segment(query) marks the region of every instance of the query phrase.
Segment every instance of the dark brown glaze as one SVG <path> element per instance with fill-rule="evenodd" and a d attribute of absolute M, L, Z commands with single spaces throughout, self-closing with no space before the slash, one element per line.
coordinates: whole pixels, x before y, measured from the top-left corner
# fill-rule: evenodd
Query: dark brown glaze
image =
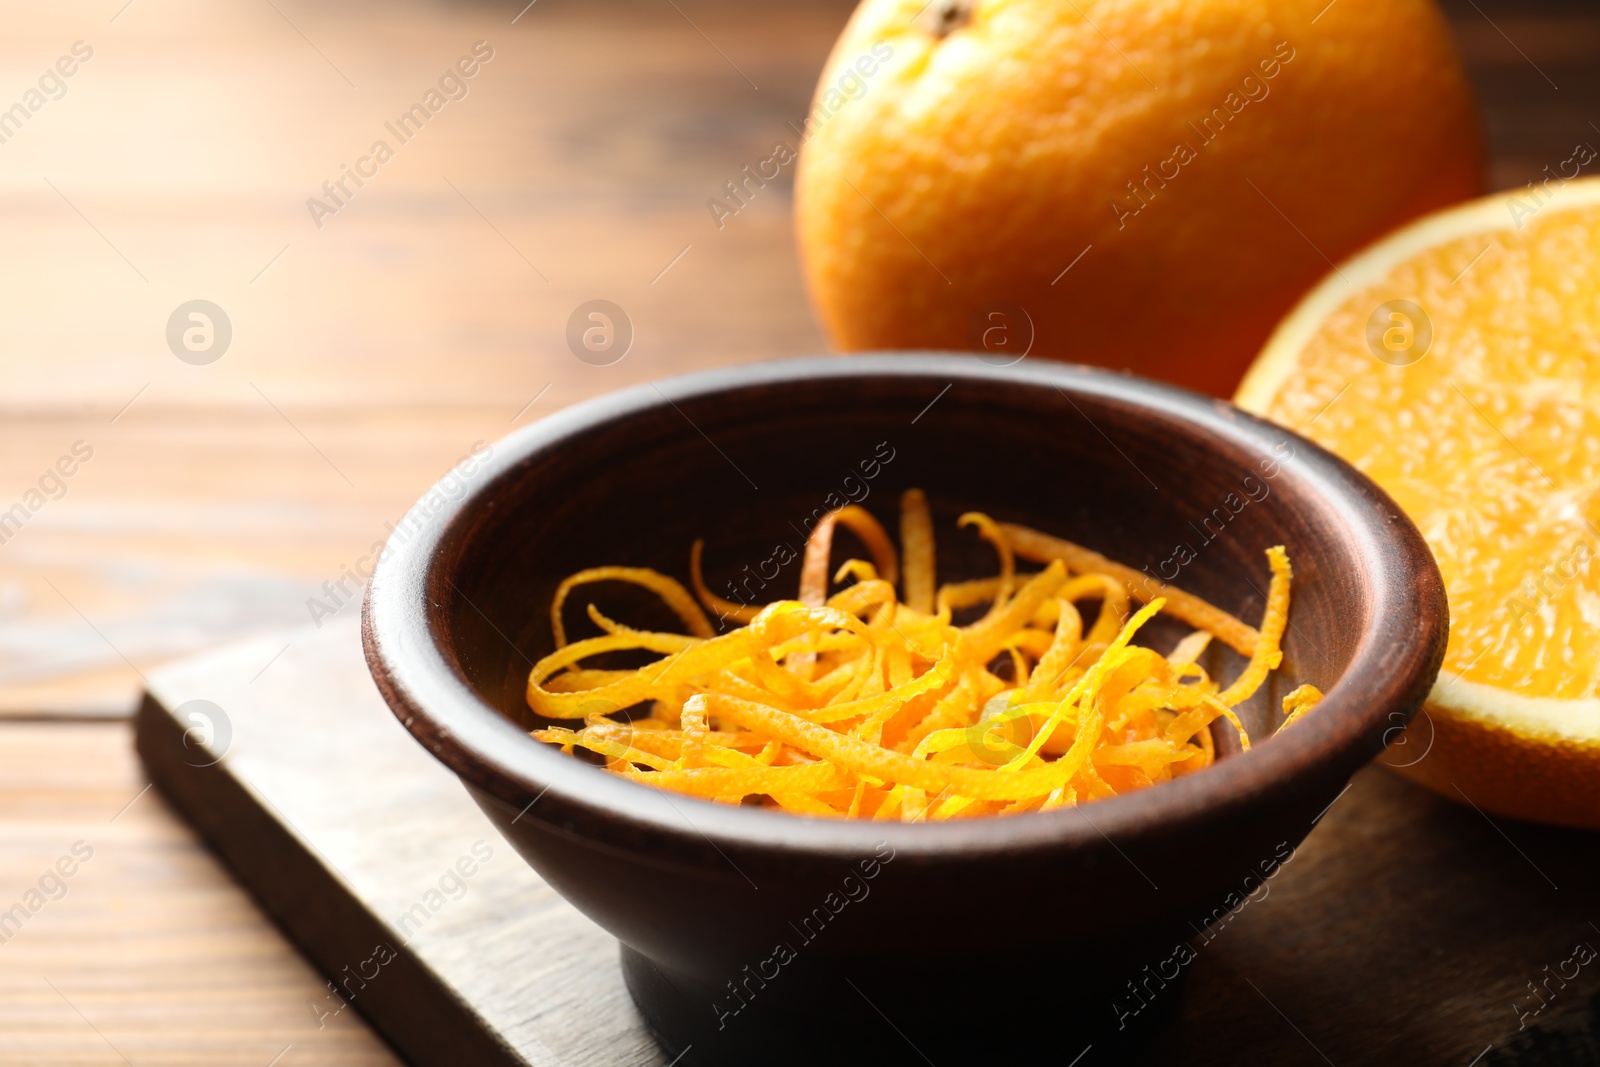
<path fill-rule="evenodd" d="M 1431 687 L 1444 651 L 1448 619 L 1441 577 L 1419 533 L 1382 491 L 1348 465 L 1302 438 L 1223 403 L 1123 375 L 1059 364 L 992 367 L 973 357 L 912 354 L 754 364 L 647 385 L 567 409 L 500 442 L 454 502 L 443 492 L 415 510 L 370 583 L 362 628 L 369 666 L 385 699 L 414 736 L 457 774 L 504 835 L 557 890 L 624 943 L 630 988 L 670 1048 L 700 1041 L 697 1060 L 801 1014 L 822 1013 L 859 1028 L 926 1004 L 929 975 L 996 975 L 1001 965 L 1030 975 L 1048 1003 L 1075 997 L 1086 1033 L 1115 1018 L 1109 992 L 1172 948 L 1298 843 L 1352 775 L 1406 723 Z M 546 605 L 562 576 L 606 563 L 653 566 L 686 580 L 688 544 L 704 535 L 710 585 L 772 571 L 775 546 L 800 547 L 808 515 L 865 486 L 864 504 L 892 527 L 900 490 L 924 487 L 935 509 L 941 575 L 954 578 L 993 572 L 992 555 L 952 519 L 969 508 L 1059 534 L 1166 577 L 1250 621 L 1260 616 L 1267 580 L 1264 549 L 1285 543 L 1297 574 L 1284 664 L 1274 685 L 1241 710 L 1257 747 L 1175 783 L 1057 813 L 923 825 L 818 819 L 695 801 L 624 781 L 530 739 L 523 689 L 531 662 L 552 649 Z M 1277 700 L 1302 680 L 1323 688 L 1326 701 L 1293 730 L 1271 738 Z M 655 610 L 642 600 L 594 591 L 607 613 Z M 798 561 L 772 578 L 761 599 L 793 595 Z M 1227 678 L 1242 662 L 1229 652 L 1211 664 Z M 795 951 L 792 963 L 771 964 L 780 943 Z"/>

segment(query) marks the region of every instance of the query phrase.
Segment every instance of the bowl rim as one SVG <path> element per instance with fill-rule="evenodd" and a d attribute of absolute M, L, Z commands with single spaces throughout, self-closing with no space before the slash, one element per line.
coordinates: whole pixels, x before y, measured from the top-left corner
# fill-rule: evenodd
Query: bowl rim
<path fill-rule="evenodd" d="M 1443 581 L 1422 535 L 1387 494 L 1353 467 L 1302 436 L 1221 401 L 1127 374 L 1074 364 L 1040 361 L 1000 368 L 968 353 L 899 352 L 786 359 L 712 369 L 628 387 L 574 404 L 503 437 L 467 479 L 467 490 L 452 502 L 431 489 L 408 512 L 374 570 L 363 601 L 362 640 L 370 671 L 388 705 L 413 736 L 466 783 L 543 826 L 608 848 L 591 830 L 602 824 L 637 842 L 641 835 L 667 834 L 693 850 L 762 850 L 863 855 L 884 844 L 925 861 L 969 860 L 1042 848 L 1097 848 L 1186 833 L 1295 785 L 1295 771 L 1315 782 L 1337 772 L 1341 782 L 1377 753 L 1372 738 L 1396 735 L 1421 705 L 1442 661 L 1449 626 Z M 477 694 L 441 652 L 431 624 L 441 605 L 429 603 L 430 579 L 440 544 L 454 522 L 473 512 L 520 463 L 587 431 L 696 398 L 763 385 L 865 377 L 1019 384 L 1141 409 L 1194 424 L 1198 435 L 1265 457 L 1275 441 L 1291 440 L 1296 454 L 1283 468 L 1322 506 L 1325 517 L 1346 526 L 1368 566 L 1358 580 L 1372 606 L 1348 667 L 1318 709 L 1291 732 L 1260 741 L 1250 752 L 1153 788 L 1049 813 L 931 823 L 828 819 L 713 803 L 625 781 L 536 741 Z"/>

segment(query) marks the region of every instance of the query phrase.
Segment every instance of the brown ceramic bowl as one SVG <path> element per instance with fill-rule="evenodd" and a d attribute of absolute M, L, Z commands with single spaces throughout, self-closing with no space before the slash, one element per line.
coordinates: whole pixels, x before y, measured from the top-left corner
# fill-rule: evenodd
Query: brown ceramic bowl
<path fill-rule="evenodd" d="M 567 409 L 503 440 L 464 478 L 454 474 L 410 513 L 370 583 L 363 621 L 367 659 L 383 695 L 408 730 L 459 776 L 499 830 L 556 890 L 621 941 L 628 987 L 667 1048 L 690 1062 L 967 1061 L 997 1041 L 1016 1051 L 1030 1022 L 1045 1022 L 1055 1054 L 1134 1030 L 1171 1007 L 1195 931 L 1253 892 L 1293 851 L 1351 776 L 1406 723 L 1431 687 L 1446 643 L 1447 611 L 1440 575 L 1419 533 L 1374 483 L 1309 441 L 1220 402 L 1119 374 L 1048 362 L 996 368 L 972 357 L 913 354 L 789 361 L 736 367 L 635 388 Z M 1257 746 L 1173 783 L 1056 813 L 919 825 L 821 819 L 702 802 L 633 784 L 528 738 L 524 686 L 530 662 L 552 649 L 547 610 L 554 585 L 576 569 L 610 563 L 651 566 L 686 579 L 689 544 L 704 535 L 711 586 L 766 581 L 765 600 L 794 595 L 797 561 L 779 569 L 780 544 L 798 550 L 807 518 L 849 496 L 891 521 L 901 489 L 924 487 L 934 505 L 942 577 L 992 573 L 991 553 L 952 520 L 968 508 L 1058 533 L 1169 579 L 1249 621 L 1262 612 L 1267 546 L 1286 544 L 1297 572 L 1285 660 L 1274 686 L 1242 710 Z M 1305 680 L 1325 690 L 1325 702 L 1293 730 L 1272 738 L 1280 696 Z M 603 610 L 645 625 L 669 625 L 646 600 L 592 586 Z M 1224 649 L 1212 666 L 1228 678 L 1241 663 Z"/>

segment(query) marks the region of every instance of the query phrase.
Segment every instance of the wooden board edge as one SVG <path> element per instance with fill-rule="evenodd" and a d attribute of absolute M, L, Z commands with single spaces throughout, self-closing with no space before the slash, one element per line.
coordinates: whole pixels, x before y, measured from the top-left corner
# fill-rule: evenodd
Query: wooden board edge
<path fill-rule="evenodd" d="M 418 1067 L 527 1067 L 527 1061 L 507 1044 L 493 1036 L 487 1023 L 451 990 L 437 973 L 392 935 L 382 920 L 350 893 L 337 874 L 286 825 L 272 815 L 228 769 L 226 759 L 205 768 L 184 763 L 183 728 L 152 695 L 145 692 L 135 717 L 135 749 L 151 780 L 173 808 L 185 818 L 272 921 L 325 978 L 348 978 L 383 945 L 393 953 L 372 981 L 355 986 L 347 1000 L 403 1060 Z M 322 1010 L 337 1009 L 330 990 Z"/>

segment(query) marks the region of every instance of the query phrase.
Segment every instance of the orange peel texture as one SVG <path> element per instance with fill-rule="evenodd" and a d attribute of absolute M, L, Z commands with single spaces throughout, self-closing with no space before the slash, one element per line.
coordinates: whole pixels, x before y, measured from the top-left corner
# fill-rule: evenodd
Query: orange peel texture
<path fill-rule="evenodd" d="M 1246 749 L 1251 742 L 1233 709 L 1253 695 L 1282 660 L 1280 644 L 1290 609 L 1291 567 L 1283 546 L 1266 551 L 1271 579 L 1260 627 L 1068 541 L 969 512 L 960 519 L 996 550 L 998 575 L 940 586 L 935 579 L 933 522 L 924 493 L 910 489 L 901 500 L 899 555 L 877 519 L 853 504 L 818 523 L 805 552 L 799 597 L 736 613 L 707 590 L 700 571 L 701 542 L 691 550 L 692 587 L 706 610 L 743 625 L 717 636 L 680 583 L 655 571 L 616 567 L 585 570 L 561 583 L 551 610 L 559 646 L 529 673 L 527 703 L 538 716 L 577 723 L 534 730 L 531 736 L 570 753 L 583 748 L 614 774 L 659 788 L 728 804 L 757 804 L 811 816 L 924 821 L 1044 811 L 1140 789 L 1209 767 L 1217 757 L 1210 729 L 1218 718 L 1232 723 Z M 607 580 L 631 582 L 654 592 L 684 620 L 688 635 L 630 629 L 588 607 L 603 635 L 567 643 L 559 614 L 568 594 L 580 585 Z M 1141 628 L 1162 611 L 1195 629 L 1167 654 L 1133 643 Z M 1240 675 L 1224 686 L 1196 662 L 1213 638 L 1249 657 Z M 841 523 L 858 535 L 873 557 L 829 570 L 833 529 Z M 657 654 L 656 662 L 631 671 L 584 667 L 590 657 L 624 650 Z M 1284 702 L 1285 725 L 1298 720 L 1322 698 L 1316 688 L 1301 685 Z M 1018 559 L 1044 565 L 1030 574 L 1017 570 Z M 978 616 L 965 626 L 951 621 L 955 611 Z"/>

